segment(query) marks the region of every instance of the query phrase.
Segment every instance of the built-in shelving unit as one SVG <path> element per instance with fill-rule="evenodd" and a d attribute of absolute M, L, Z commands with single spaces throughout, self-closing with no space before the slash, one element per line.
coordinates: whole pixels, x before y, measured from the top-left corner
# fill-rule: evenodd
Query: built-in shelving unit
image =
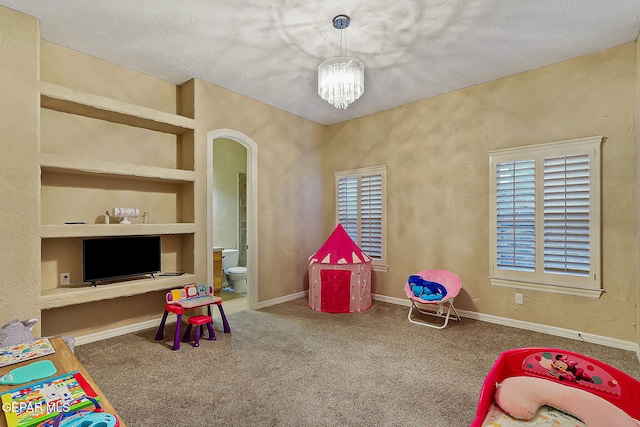
<path fill-rule="evenodd" d="M 48 109 L 57 112 L 55 118 L 41 125 L 41 131 L 50 143 L 38 154 L 41 173 L 40 204 L 41 218 L 38 230 L 42 245 L 40 309 L 45 310 L 175 288 L 194 282 L 194 236 L 196 229 L 194 222 L 194 135 L 195 122 L 193 118 L 128 103 L 46 82 L 39 82 L 41 114 Z M 60 272 L 72 271 L 72 283 L 81 277 L 81 242 L 83 238 L 130 235 L 159 235 L 163 237 L 163 271 L 185 271 L 183 275 L 131 280 L 93 287 L 88 285 L 62 286 L 58 283 Z M 103 133 L 112 129 L 122 139 L 123 135 L 132 151 L 109 153 L 109 161 L 99 154 L 106 149 L 91 138 L 66 141 L 66 130 L 75 126 L 83 128 L 75 134 L 98 134 L 100 141 L 110 140 Z M 107 224 L 102 214 L 112 206 L 137 207 L 150 213 L 151 223 Z M 133 162 L 129 155 L 136 150 L 136 143 L 140 147 Z M 74 156 L 73 147 L 80 147 L 82 154 Z M 64 224 L 70 220 L 85 222 L 80 224 Z M 64 154 L 56 152 L 58 146 L 63 147 Z M 157 147 L 164 152 L 158 154 L 152 147 Z M 80 115 L 86 119 L 73 118 Z"/>

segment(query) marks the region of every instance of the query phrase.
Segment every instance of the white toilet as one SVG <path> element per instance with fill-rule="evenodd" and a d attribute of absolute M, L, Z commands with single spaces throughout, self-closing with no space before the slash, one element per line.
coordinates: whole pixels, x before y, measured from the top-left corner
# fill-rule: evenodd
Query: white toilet
<path fill-rule="evenodd" d="M 247 293 L 247 281 L 248 271 L 246 267 L 238 266 L 239 254 L 239 250 L 235 249 L 224 249 L 222 252 L 222 267 L 229 286 L 231 286 L 236 293 Z"/>

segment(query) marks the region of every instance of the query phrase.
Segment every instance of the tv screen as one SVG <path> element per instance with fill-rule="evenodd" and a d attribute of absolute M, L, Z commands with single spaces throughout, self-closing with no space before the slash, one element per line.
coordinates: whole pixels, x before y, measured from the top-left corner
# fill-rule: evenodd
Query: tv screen
<path fill-rule="evenodd" d="M 112 237 L 83 239 L 82 249 L 83 253 L 82 263 L 83 267 L 83 281 L 94 284 L 100 281 L 151 274 L 161 271 L 161 236 L 127 236 L 125 237 Z"/>

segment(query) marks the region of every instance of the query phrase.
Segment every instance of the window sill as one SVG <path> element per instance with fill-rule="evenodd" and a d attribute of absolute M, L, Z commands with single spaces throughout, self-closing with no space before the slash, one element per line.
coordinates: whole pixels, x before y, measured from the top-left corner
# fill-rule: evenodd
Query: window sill
<path fill-rule="evenodd" d="M 509 279 L 497 278 L 490 277 L 491 284 L 496 286 L 532 290 L 537 291 L 560 294 L 584 297 L 598 299 L 604 291 L 603 289 L 591 289 L 563 286 L 542 284 L 517 281 Z"/>
<path fill-rule="evenodd" d="M 373 271 L 386 272 L 388 271 L 388 266 L 386 265 L 377 265 L 372 263 L 372 269 Z"/>

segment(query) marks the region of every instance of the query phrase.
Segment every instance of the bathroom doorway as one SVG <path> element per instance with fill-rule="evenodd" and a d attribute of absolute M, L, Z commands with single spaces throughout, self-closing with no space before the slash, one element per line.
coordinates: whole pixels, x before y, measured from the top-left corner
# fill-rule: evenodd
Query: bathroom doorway
<path fill-rule="evenodd" d="M 228 129 L 220 129 L 207 133 L 207 243 L 211 256 L 207 256 L 207 272 L 209 285 L 213 286 L 213 249 L 237 249 L 239 254 L 238 266 L 247 266 L 246 293 L 223 292 L 222 296 L 225 303 L 225 310 L 230 312 L 257 308 L 257 272 L 258 268 L 257 247 L 257 146 L 253 140 L 240 132 Z"/>

